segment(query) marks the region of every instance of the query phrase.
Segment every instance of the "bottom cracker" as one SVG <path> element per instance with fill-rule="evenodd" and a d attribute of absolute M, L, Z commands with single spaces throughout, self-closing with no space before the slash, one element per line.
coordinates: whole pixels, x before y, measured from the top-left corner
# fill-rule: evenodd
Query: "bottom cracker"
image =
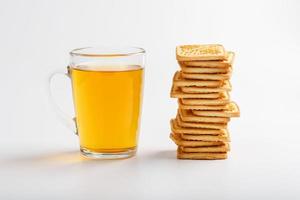
<path fill-rule="evenodd" d="M 218 146 L 223 145 L 227 142 L 217 141 L 198 141 L 188 140 L 184 140 L 179 137 L 181 136 L 174 133 L 172 133 L 171 132 L 170 137 L 176 145 L 180 146 L 191 147 L 214 146 Z"/>
<path fill-rule="evenodd" d="M 187 147 L 179 146 L 180 150 L 185 153 L 225 153 L 229 151 L 230 151 L 230 148 L 229 144 L 224 144 L 224 145 L 208 147 Z"/>
<path fill-rule="evenodd" d="M 201 160 L 211 160 L 226 159 L 227 157 L 227 153 L 185 153 L 183 152 L 179 149 L 177 152 L 177 158 L 180 159 L 184 159 Z"/>

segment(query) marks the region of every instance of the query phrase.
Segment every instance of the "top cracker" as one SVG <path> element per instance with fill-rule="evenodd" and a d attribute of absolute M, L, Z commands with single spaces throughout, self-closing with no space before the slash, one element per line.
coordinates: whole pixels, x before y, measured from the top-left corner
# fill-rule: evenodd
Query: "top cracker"
<path fill-rule="evenodd" d="M 204 60 L 222 60 L 226 59 L 226 52 L 223 46 L 218 44 L 207 44 L 205 45 L 185 45 L 177 46 L 176 49 L 176 56 L 178 61 L 185 61 Z"/>

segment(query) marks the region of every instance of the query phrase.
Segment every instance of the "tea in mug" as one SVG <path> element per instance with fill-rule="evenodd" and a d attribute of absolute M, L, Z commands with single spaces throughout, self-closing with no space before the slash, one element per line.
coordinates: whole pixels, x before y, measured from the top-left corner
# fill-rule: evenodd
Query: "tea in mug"
<path fill-rule="evenodd" d="M 127 149 L 134 149 L 137 145 L 141 107 L 143 83 L 143 68 L 139 66 L 89 66 L 88 64 L 69 68 L 72 81 L 74 103 L 75 107 L 77 128 L 80 140 L 80 145 L 82 149 L 88 150 L 94 152 L 121 152 Z"/>

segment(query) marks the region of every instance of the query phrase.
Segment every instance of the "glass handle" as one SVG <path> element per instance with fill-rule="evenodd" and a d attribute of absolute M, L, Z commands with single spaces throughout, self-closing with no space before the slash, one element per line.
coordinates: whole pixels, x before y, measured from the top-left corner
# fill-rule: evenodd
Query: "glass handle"
<path fill-rule="evenodd" d="M 74 116 L 73 118 L 71 117 L 63 111 L 62 110 L 56 103 L 54 100 L 52 93 L 51 85 L 54 77 L 60 75 L 62 75 L 68 77 L 70 80 L 69 68 L 68 66 L 68 70 L 67 74 L 64 70 L 58 70 L 52 73 L 48 78 L 48 88 L 47 86 L 48 92 L 48 100 L 50 104 L 55 112 L 58 118 L 59 118 L 63 125 L 70 129 L 77 135 L 78 135 L 77 127 L 76 123 L 76 119 Z"/>

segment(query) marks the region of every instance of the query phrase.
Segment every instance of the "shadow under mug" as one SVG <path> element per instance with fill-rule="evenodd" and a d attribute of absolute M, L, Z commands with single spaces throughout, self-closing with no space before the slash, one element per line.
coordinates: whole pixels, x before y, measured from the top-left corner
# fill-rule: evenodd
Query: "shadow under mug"
<path fill-rule="evenodd" d="M 80 150 L 83 155 L 92 158 L 110 159 L 125 158 L 131 157 L 135 155 L 137 151 L 142 100 L 145 58 L 145 49 L 134 47 L 88 47 L 84 48 L 75 49 L 70 52 L 70 63 L 67 68 L 67 72 L 54 72 L 49 79 L 49 89 L 50 101 L 59 117 L 63 123 L 79 136 L 80 146 Z M 65 75 L 71 80 L 72 86 L 75 114 L 74 118 L 69 117 L 57 107 L 53 100 L 51 92 L 51 84 L 53 77 L 59 74 Z"/>

